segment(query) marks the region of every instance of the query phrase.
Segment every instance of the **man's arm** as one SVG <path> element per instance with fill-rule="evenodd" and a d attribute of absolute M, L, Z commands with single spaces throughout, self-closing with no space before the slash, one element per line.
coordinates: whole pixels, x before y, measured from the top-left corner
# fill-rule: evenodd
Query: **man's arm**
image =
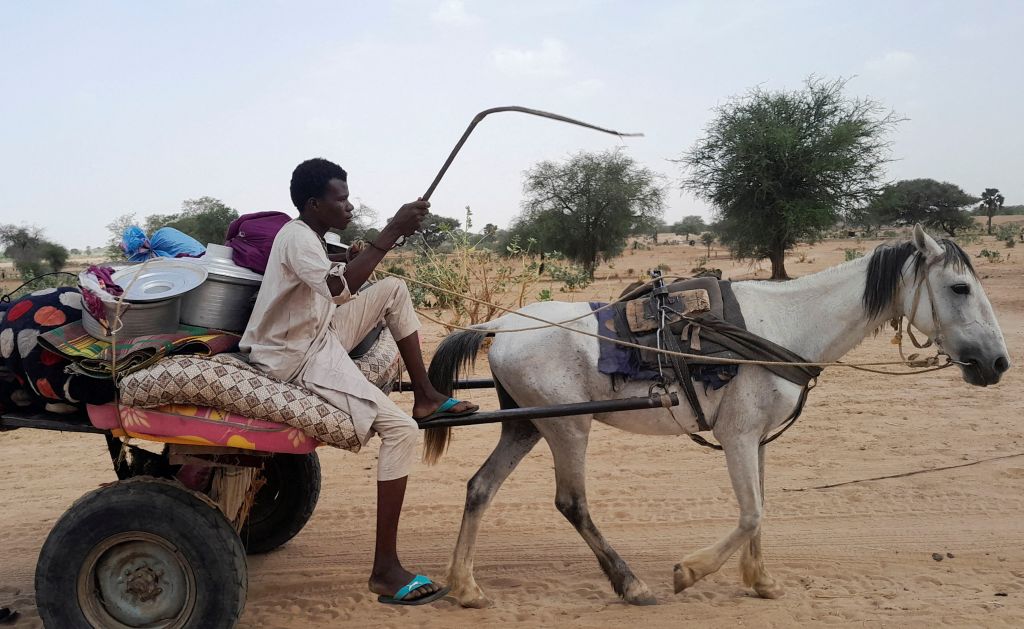
<path fill-rule="evenodd" d="M 329 276 L 327 282 L 333 296 L 341 294 L 347 284 L 349 291 L 353 294 L 363 285 L 380 262 L 402 236 L 410 236 L 418 229 L 429 208 L 430 202 L 420 200 L 404 205 L 388 223 L 375 240 L 366 247 L 354 258 L 348 262 L 343 273 L 344 279 Z"/>

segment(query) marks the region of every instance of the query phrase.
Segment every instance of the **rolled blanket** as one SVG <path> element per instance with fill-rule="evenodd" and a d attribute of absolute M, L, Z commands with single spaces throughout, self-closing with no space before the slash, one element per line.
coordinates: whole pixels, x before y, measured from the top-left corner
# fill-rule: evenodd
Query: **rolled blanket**
<path fill-rule="evenodd" d="M 75 371 L 98 378 L 111 378 L 111 359 L 115 356 L 118 375 L 124 375 L 153 364 L 166 356 L 176 354 L 194 354 L 208 356 L 235 351 L 240 337 L 234 334 L 191 326 L 181 326 L 177 333 L 119 340 L 116 346 L 106 341 L 99 340 L 87 334 L 82 324 L 78 321 L 47 332 L 39 337 L 39 344 L 51 351 L 72 361 Z"/>

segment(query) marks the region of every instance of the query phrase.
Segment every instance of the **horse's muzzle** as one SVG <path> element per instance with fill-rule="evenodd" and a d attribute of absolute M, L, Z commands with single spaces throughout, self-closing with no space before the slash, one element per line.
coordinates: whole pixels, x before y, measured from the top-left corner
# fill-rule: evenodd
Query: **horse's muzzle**
<path fill-rule="evenodd" d="M 987 386 L 996 384 L 1000 381 L 1001 377 L 1009 368 L 1009 360 L 1004 354 L 994 358 L 986 358 L 966 352 L 959 360 L 961 368 L 964 380 L 969 384 L 977 386 Z"/>

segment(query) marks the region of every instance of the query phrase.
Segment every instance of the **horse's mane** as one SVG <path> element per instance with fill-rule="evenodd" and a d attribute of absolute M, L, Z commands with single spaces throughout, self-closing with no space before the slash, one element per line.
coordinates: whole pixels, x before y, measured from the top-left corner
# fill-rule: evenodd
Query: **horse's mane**
<path fill-rule="evenodd" d="M 925 259 L 918 251 L 913 242 L 908 241 L 896 244 L 882 244 L 875 249 L 869 261 L 864 292 L 862 298 L 863 305 L 869 316 L 875 317 L 889 309 L 894 300 L 902 278 L 903 270 L 909 259 L 913 259 L 915 275 L 919 275 L 923 272 Z M 952 265 L 959 271 L 976 275 L 968 255 L 954 241 L 942 239 L 938 241 L 944 252 L 942 263 L 945 268 Z"/>

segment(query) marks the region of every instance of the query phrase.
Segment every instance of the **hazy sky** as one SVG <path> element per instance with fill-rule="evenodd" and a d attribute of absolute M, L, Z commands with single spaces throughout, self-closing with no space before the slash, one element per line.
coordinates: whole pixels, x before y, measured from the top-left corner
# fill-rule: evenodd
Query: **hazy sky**
<path fill-rule="evenodd" d="M 522 171 L 540 159 L 560 159 L 578 150 L 623 148 L 674 186 L 680 172 L 669 160 L 693 144 L 716 105 L 756 84 L 769 88 L 798 88 L 805 76 L 850 77 L 849 94 L 875 98 L 908 118 L 894 135 L 892 178 L 929 177 L 955 182 L 974 194 L 989 186 L 1001 188 L 1009 204 L 1024 203 L 1024 80 L 1024 2 L 813 2 L 809 1 L 681 2 L 576 0 L 332 2 L 32 2 L 0 0 L 0 221 L 43 225 L 49 237 L 73 248 L 103 243 L 108 221 L 125 212 L 171 213 L 187 198 L 214 196 L 240 211 L 291 210 L 287 189 L 291 170 L 302 159 L 323 155 L 347 168 L 352 194 L 388 217 L 402 203 L 422 194 L 473 114 L 490 106 L 513 104 L 545 109 L 647 137 L 625 141 L 566 125 L 509 113 L 482 122 L 432 199 L 435 213 L 460 217 L 471 204 L 477 228 L 490 221 L 505 227 L 520 208 Z M 671 222 L 686 214 L 710 214 L 705 204 L 672 189 L 665 218 Z"/>

